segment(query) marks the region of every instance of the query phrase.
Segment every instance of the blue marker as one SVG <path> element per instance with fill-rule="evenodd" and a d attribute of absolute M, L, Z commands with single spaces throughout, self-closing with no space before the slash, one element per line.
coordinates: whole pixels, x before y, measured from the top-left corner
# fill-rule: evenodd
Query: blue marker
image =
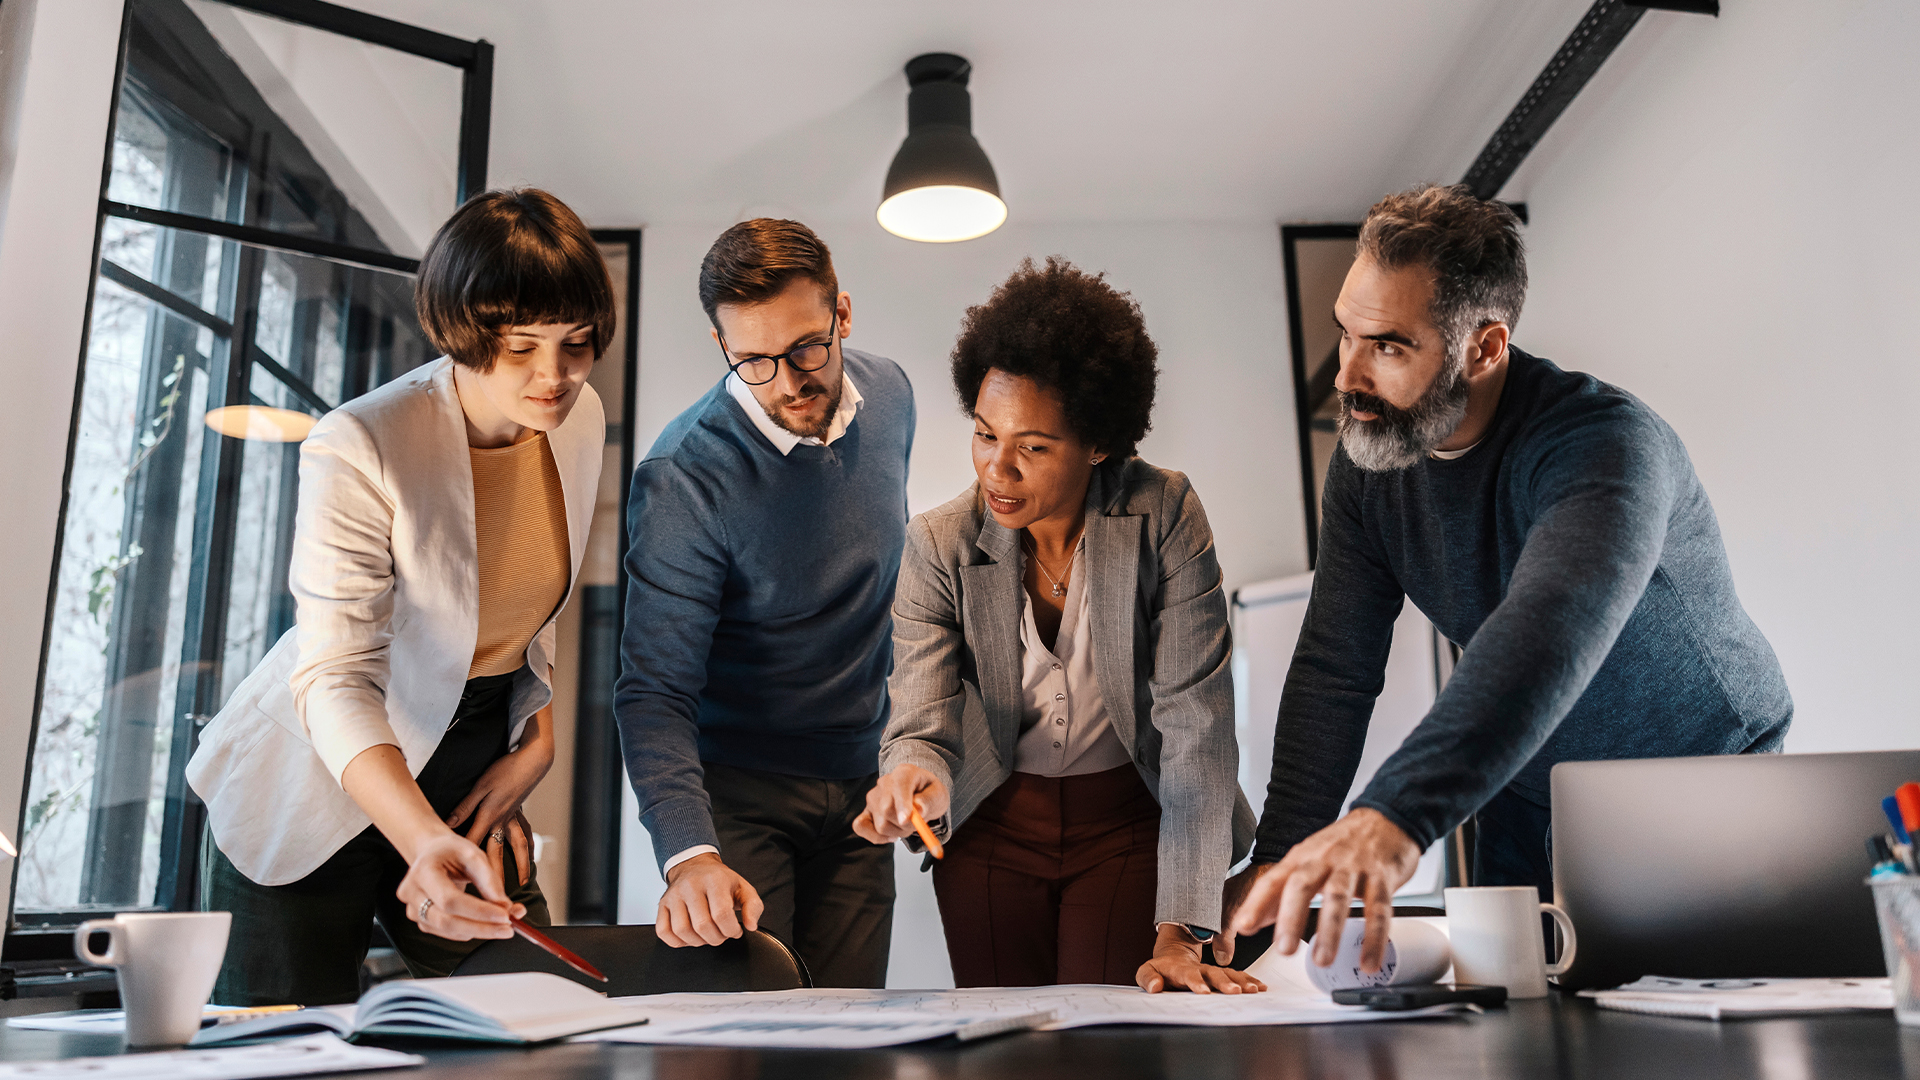
<path fill-rule="evenodd" d="M 1912 840 L 1903 821 L 1901 812 L 1897 799 L 1893 796 L 1889 796 L 1882 799 L 1883 811 L 1891 824 L 1894 837 L 1897 842 L 1903 844 L 1911 844 Z"/>
<path fill-rule="evenodd" d="M 1896 856 L 1888 840 L 1880 835 L 1868 838 L 1867 845 L 1872 863 L 1870 875 L 1874 879 L 1905 874 L 1905 867 Z"/>

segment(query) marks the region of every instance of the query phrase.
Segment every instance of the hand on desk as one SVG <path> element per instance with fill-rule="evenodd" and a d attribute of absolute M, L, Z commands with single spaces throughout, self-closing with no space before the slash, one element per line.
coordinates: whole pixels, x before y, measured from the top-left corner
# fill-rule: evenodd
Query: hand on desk
<path fill-rule="evenodd" d="M 515 936 L 508 916 L 525 917 L 525 905 L 511 903 L 503 890 L 501 878 L 486 855 L 470 841 L 450 831 L 417 844 L 408 872 L 397 889 L 397 896 L 406 906 L 407 915 L 425 930 L 443 938 L 458 941 Z M 478 897 L 466 892 L 470 883 L 481 893 Z"/>
<path fill-rule="evenodd" d="M 909 764 L 898 766 L 881 777 L 867 794 L 867 809 L 852 823 L 855 834 L 876 844 L 886 844 L 913 834 L 915 830 L 908 817 L 916 802 L 925 820 L 934 821 L 949 814 L 950 796 L 945 786 L 929 770 Z"/>
<path fill-rule="evenodd" d="M 1267 989 L 1265 984 L 1251 975 L 1228 968 L 1204 964 L 1202 960 L 1202 946 L 1185 927 L 1164 923 L 1159 929 L 1153 956 L 1136 973 L 1136 983 L 1149 993 L 1183 989 L 1198 993 L 1218 992 L 1232 994 L 1261 992 Z"/>
<path fill-rule="evenodd" d="M 1333 962 L 1353 898 L 1364 901 L 1366 925 L 1361 958 L 1361 970 L 1375 973 L 1382 965 L 1392 917 L 1393 893 L 1413 876 L 1422 852 L 1408 835 L 1379 812 L 1361 807 L 1293 847 L 1279 863 L 1254 866 L 1235 879 L 1253 876 L 1229 924 L 1234 934 L 1247 934 L 1269 925 L 1275 926 L 1274 947 L 1291 956 L 1305 932 L 1313 896 L 1322 896 L 1321 916 L 1310 960 L 1320 967 Z"/>
<path fill-rule="evenodd" d="M 672 948 L 712 945 L 743 936 L 743 930 L 755 930 L 765 905 L 751 884 L 724 864 L 717 854 L 703 853 L 678 864 L 668 873 L 668 887 L 660 902 L 656 922 L 657 938 Z"/>

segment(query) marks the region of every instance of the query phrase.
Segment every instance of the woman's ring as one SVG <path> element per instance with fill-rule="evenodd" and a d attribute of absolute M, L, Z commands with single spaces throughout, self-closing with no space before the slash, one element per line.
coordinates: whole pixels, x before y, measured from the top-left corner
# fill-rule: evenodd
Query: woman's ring
<path fill-rule="evenodd" d="M 429 911 L 434 904 L 434 900 L 430 897 L 425 897 L 420 903 L 418 909 L 418 916 L 415 922 L 424 924 Z"/>
<path fill-rule="evenodd" d="M 497 829 L 490 834 L 490 838 L 493 842 L 500 843 L 504 843 L 505 837 L 504 829 Z"/>

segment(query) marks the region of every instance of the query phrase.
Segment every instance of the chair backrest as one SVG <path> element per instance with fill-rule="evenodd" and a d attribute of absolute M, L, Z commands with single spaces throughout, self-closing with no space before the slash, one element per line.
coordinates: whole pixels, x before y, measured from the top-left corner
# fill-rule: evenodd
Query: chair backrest
<path fill-rule="evenodd" d="M 812 980 L 802 960 L 778 939 L 763 931 L 749 931 L 741 938 L 710 947 L 674 948 L 659 943 L 654 925 L 576 925 L 545 928 L 543 932 L 584 959 L 608 976 L 609 982 L 603 985 L 577 972 L 528 941 L 518 937 L 487 941 L 465 958 L 452 974 L 469 975 L 540 971 L 557 974 L 614 997 L 675 992 L 728 992 L 782 990 L 812 987 Z"/>

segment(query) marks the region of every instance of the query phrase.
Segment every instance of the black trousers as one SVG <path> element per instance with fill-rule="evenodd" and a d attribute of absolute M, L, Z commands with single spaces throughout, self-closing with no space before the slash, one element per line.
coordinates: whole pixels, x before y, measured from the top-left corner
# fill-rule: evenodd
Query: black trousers
<path fill-rule="evenodd" d="M 259 885 L 243 875 L 206 835 L 202 845 L 201 907 L 205 910 L 227 910 L 234 914 L 226 957 L 213 992 L 212 1002 L 225 1005 L 330 1004 L 353 1002 L 360 994 L 359 974 L 376 918 L 415 977 L 447 976 L 480 942 L 455 942 L 427 933 L 411 920 L 395 894 L 409 867 L 392 845 L 371 825 L 300 881 L 278 886 Z M 444 818 L 469 793 L 485 769 L 507 752 L 512 674 L 471 679 L 445 736 L 417 779 L 431 806 Z M 516 864 L 510 849 L 505 859 L 508 895 L 528 908 L 528 921 L 541 926 L 550 923 L 546 905 L 533 873 L 525 886 L 518 885 Z"/>
<path fill-rule="evenodd" d="M 874 845 L 852 833 L 852 822 L 862 811 L 877 774 L 851 780 L 804 778 L 707 762 L 702 764 L 723 862 L 754 886 L 766 906 L 759 926 L 793 948 L 807 965 L 817 987 L 884 988 L 889 953 L 895 886 L 892 845 Z"/>
<path fill-rule="evenodd" d="M 1498 793 L 1475 814 L 1475 845 L 1472 883 L 1477 886 L 1535 886 L 1544 901 L 1551 902 L 1554 898 L 1550 844 L 1551 810 L 1519 794 L 1510 785 Z"/>

